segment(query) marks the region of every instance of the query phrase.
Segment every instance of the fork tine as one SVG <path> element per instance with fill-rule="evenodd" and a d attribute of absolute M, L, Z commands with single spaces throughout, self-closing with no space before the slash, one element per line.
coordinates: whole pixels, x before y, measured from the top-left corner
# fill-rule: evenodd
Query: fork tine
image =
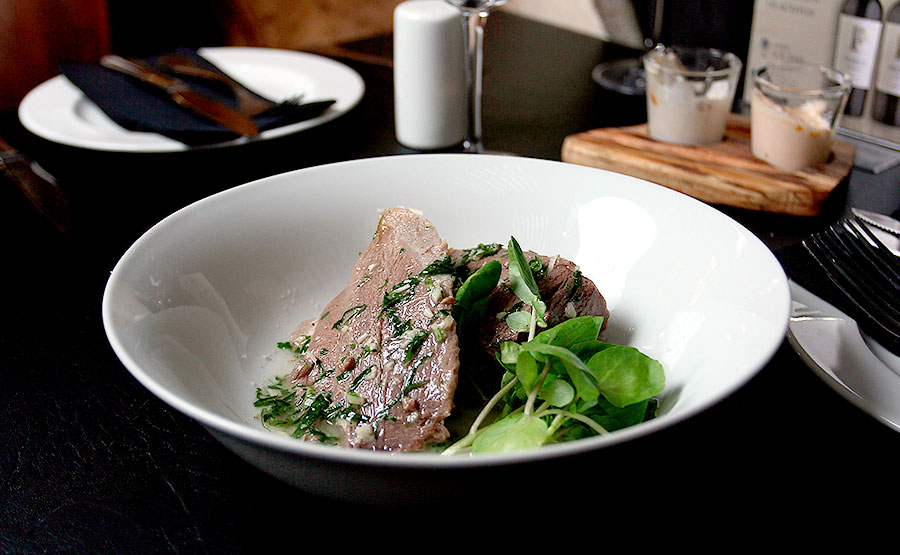
<path fill-rule="evenodd" d="M 889 344 L 900 345 L 900 311 L 897 307 L 898 289 L 897 280 L 891 278 L 892 270 L 882 271 L 878 262 L 884 255 L 856 230 L 846 228 L 847 222 L 842 221 L 823 232 L 810 237 L 802 243 L 808 252 L 823 270 L 828 278 L 841 292 L 854 308 L 863 314 L 872 328 L 872 332 L 883 336 Z M 896 265 L 896 260 L 883 260 L 891 268 Z M 883 244 L 882 248 L 896 258 Z"/>
<path fill-rule="evenodd" d="M 900 296 L 900 273 L 893 267 L 897 262 L 896 257 L 884 246 L 887 256 L 877 246 L 873 246 L 865 236 L 859 234 L 859 230 L 851 222 L 843 222 L 821 234 L 821 238 L 832 243 L 834 249 L 844 255 L 848 262 L 859 265 L 859 279 L 878 289 L 882 289 L 886 295 Z"/>
<path fill-rule="evenodd" d="M 894 330 L 894 334 L 900 336 L 900 313 L 896 309 L 888 297 L 882 297 L 882 290 L 873 291 L 873 287 L 857 274 L 857 270 L 843 258 L 844 255 L 834 253 L 833 247 L 824 243 L 819 237 L 813 237 L 803 243 L 809 253 L 823 269 L 829 279 L 855 307 L 862 311 L 874 321 L 886 320 L 885 325 Z"/>
<path fill-rule="evenodd" d="M 866 240 L 864 243 L 874 254 L 883 265 L 885 269 L 891 272 L 891 278 L 896 282 L 900 282 L 900 258 L 884 244 L 863 219 L 858 216 L 854 215 L 854 221 L 847 224 L 857 233 L 862 232 Z"/>

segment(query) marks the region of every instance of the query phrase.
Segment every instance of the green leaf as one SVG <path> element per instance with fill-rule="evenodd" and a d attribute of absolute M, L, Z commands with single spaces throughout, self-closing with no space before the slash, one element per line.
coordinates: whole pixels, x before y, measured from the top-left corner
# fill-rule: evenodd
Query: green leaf
<path fill-rule="evenodd" d="M 520 351 L 517 357 L 515 372 L 520 382 L 530 391 L 535 385 L 539 374 L 538 364 L 532 355 L 525 351 Z"/>
<path fill-rule="evenodd" d="M 594 354 L 587 363 L 604 397 L 615 406 L 622 407 L 648 399 L 662 391 L 665 384 L 665 379 L 662 364 L 632 347 L 621 345 L 613 345 Z"/>
<path fill-rule="evenodd" d="M 540 447 L 548 439 L 549 431 L 545 422 L 541 419 L 533 416 L 520 413 L 514 413 L 490 425 L 479 432 L 474 441 L 472 447 L 472 453 L 505 452 L 511 452 Z"/>
<path fill-rule="evenodd" d="M 501 364 L 505 366 L 516 365 L 518 355 L 522 348 L 520 344 L 513 341 L 503 341 L 500 346 L 500 351 L 499 355 Z"/>
<path fill-rule="evenodd" d="M 470 275 L 458 290 L 455 296 L 456 300 L 453 311 L 454 318 L 459 322 L 467 322 L 481 318 L 484 314 L 490 295 L 498 283 L 502 270 L 500 262 L 492 259 Z"/>
<path fill-rule="evenodd" d="M 472 301 L 486 297 L 491 293 L 498 283 L 502 270 L 502 266 L 498 260 L 491 260 L 483 265 L 470 275 L 460 287 L 457 292 L 456 297 L 456 304 L 470 305 Z"/>
<path fill-rule="evenodd" d="M 514 331 L 519 332 L 525 332 L 529 331 L 531 322 L 532 315 L 530 313 L 523 311 L 519 311 L 508 314 L 505 320 L 507 325 Z"/>
<path fill-rule="evenodd" d="M 547 360 L 549 356 L 563 365 L 576 390 L 579 397 L 588 400 L 596 399 L 599 393 L 592 371 L 584 362 L 568 349 L 562 347 L 533 342 L 529 342 L 522 345 L 523 350 L 532 353 L 539 362 Z"/>
<path fill-rule="evenodd" d="M 588 361 L 594 354 L 614 345 L 598 340 L 591 340 L 575 343 L 568 348 L 583 361 Z"/>
<path fill-rule="evenodd" d="M 546 328 L 546 322 L 544 318 L 546 311 L 546 306 L 540 297 L 540 292 L 532 273 L 531 268 L 515 238 L 511 236 L 508 247 L 509 255 L 509 273 L 510 287 L 519 299 L 533 307 L 538 324 Z"/>
<path fill-rule="evenodd" d="M 556 407 L 564 407 L 570 404 L 575 398 L 575 392 L 574 388 L 568 381 L 561 379 L 548 379 L 542 386 L 538 397 L 547 401 L 552 405 Z"/>
<path fill-rule="evenodd" d="M 641 423 L 646 419 L 646 415 L 649 403 L 649 399 L 621 407 L 617 407 L 609 403 L 600 402 L 606 412 L 605 416 L 598 416 L 594 418 L 597 421 L 606 429 L 611 431 L 628 427 Z"/>
<path fill-rule="evenodd" d="M 590 406 L 579 406 L 577 412 L 592 419 L 606 430 L 610 432 L 636 425 L 646 420 L 650 409 L 650 401 L 644 401 L 620 408 L 613 405 L 601 397 Z M 567 441 L 595 436 L 597 432 L 588 426 L 574 420 L 569 420 L 564 426 L 564 430 L 555 440 L 560 441 Z"/>
<path fill-rule="evenodd" d="M 460 308 L 454 311 L 454 317 L 463 329 L 469 324 L 478 321 L 485 317 L 490 299 L 490 295 L 473 302 L 465 308 Z"/>
<path fill-rule="evenodd" d="M 564 321 L 536 335 L 532 341 L 545 344 L 558 346 L 569 349 L 577 344 L 589 341 L 596 341 L 601 329 L 604 318 L 597 316 L 581 316 Z"/>

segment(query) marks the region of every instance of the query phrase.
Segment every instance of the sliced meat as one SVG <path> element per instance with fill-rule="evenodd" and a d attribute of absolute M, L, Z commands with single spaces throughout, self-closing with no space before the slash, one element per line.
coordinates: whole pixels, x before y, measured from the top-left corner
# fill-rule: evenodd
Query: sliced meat
<path fill-rule="evenodd" d="M 440 442 L 450 435 L 442 422 L 450 415 L 459 372 L 459 349 L 455 322 L 451 316 L 453 277 L 448 248 L 431 223 L 415 211 L 395 207 L 382 213 L 374 238 L 359 257 L 346 288 L 326 306 L 319 319 L 302 324 L 293 335 L 296 343 L 308 339 L 307 353 L 290 375 L 306 408 L 300 426 L 307 426 L 307 439 L 330 441 L 356 448 L 391 451 L 420 450 L 430 442 Z"/>
<path fill-rule="evenodd" d="M 556 256 L 552 257 L 524 251 L 526 260 L 531 261 L 536 258 L 540 261 L 539 268 L 533 271 L 542 299 L 547 306 L 547 322 L 550 327 L 575 316 L 604 316 L 602 329 L 606 329 L 609 313 L 606 302 L 594 283 L 582 274 L 575 262 Z M 473 272 L 492 259 L 500 261 L 502 268 L 500 279 L 488 303 L 487 314 L 474 332 L 482 346 L 492 352 L 498 350 L 501 343 L 508 340 L 522 341 L 527 339 L 527 334 L 514 331 L 506 324 L 504 317 L 511 312 L 523 309 L 522 303 L 509 287 L 508 252 L 500 247 L 492 254 L 471 256 L 471 252 L 484 253 L 484 248 L 463 250 L 452 250 L 451 255 L 458 264 L 464 264 L 468 273 Z"/>

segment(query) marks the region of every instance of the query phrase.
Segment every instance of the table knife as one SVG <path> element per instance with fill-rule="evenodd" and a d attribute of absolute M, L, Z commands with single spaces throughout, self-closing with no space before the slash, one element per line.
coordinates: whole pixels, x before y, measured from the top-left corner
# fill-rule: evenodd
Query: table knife
<path fill-rule="evenodd" d="M 879 228 L 896 236 L 900 236 L 900 221 L 886 215 L 852 207 L 851 211 L 858 217 L 867 223 L 875 227 Z"/>
<path fill-rule="evenodd" d="M 900 257 L 900 222 L 889 216 L 874 212 L 856 208 L 851 208 L 851 212 L 867 225 L 870 231 L 890 250 L 896 255 Z"/>
<path fill-rule="evenodd" d="M 59 231 L 68 231 L 73 227 L 74 213 L 66 196 L 58 185 L 54 177 L 48 173 L 35 162 L 8 144 L 4 139 L 0 138 L 0 176 L 14 183 L 38 212 L 48 219 Z"/>
<path fill-rule="evenodd" d="M 101 65 L 105 67 L 128 75 L 166 91 L 175 102 L 201 116 L 218 123 L 234 131 L 242 136 L 252 137 L 259 134 L 259 129 L 251 118 L 235 110 L 216 100 L 192 90 L 187 84 L 180 80 L 161 73 L 142 61 L 133 59 L 129 60 L 115 55 L 108 55 L 101 58 Z"/>

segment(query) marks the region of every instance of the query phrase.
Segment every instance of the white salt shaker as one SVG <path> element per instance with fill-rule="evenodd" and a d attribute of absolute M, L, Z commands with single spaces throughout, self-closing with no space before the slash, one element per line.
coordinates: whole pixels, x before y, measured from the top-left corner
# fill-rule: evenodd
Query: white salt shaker
<path fill-rule="evenodd" d="M 398 142 L 407 147 L 417 150 L 432 150 L 452 147 L 464 141 L 466 130 L 466 105 L 464 29 L 459 10 L 443 0 L 409 0 L 399 4 L 394 11 L 394 61 L 395 129 Z"/>

